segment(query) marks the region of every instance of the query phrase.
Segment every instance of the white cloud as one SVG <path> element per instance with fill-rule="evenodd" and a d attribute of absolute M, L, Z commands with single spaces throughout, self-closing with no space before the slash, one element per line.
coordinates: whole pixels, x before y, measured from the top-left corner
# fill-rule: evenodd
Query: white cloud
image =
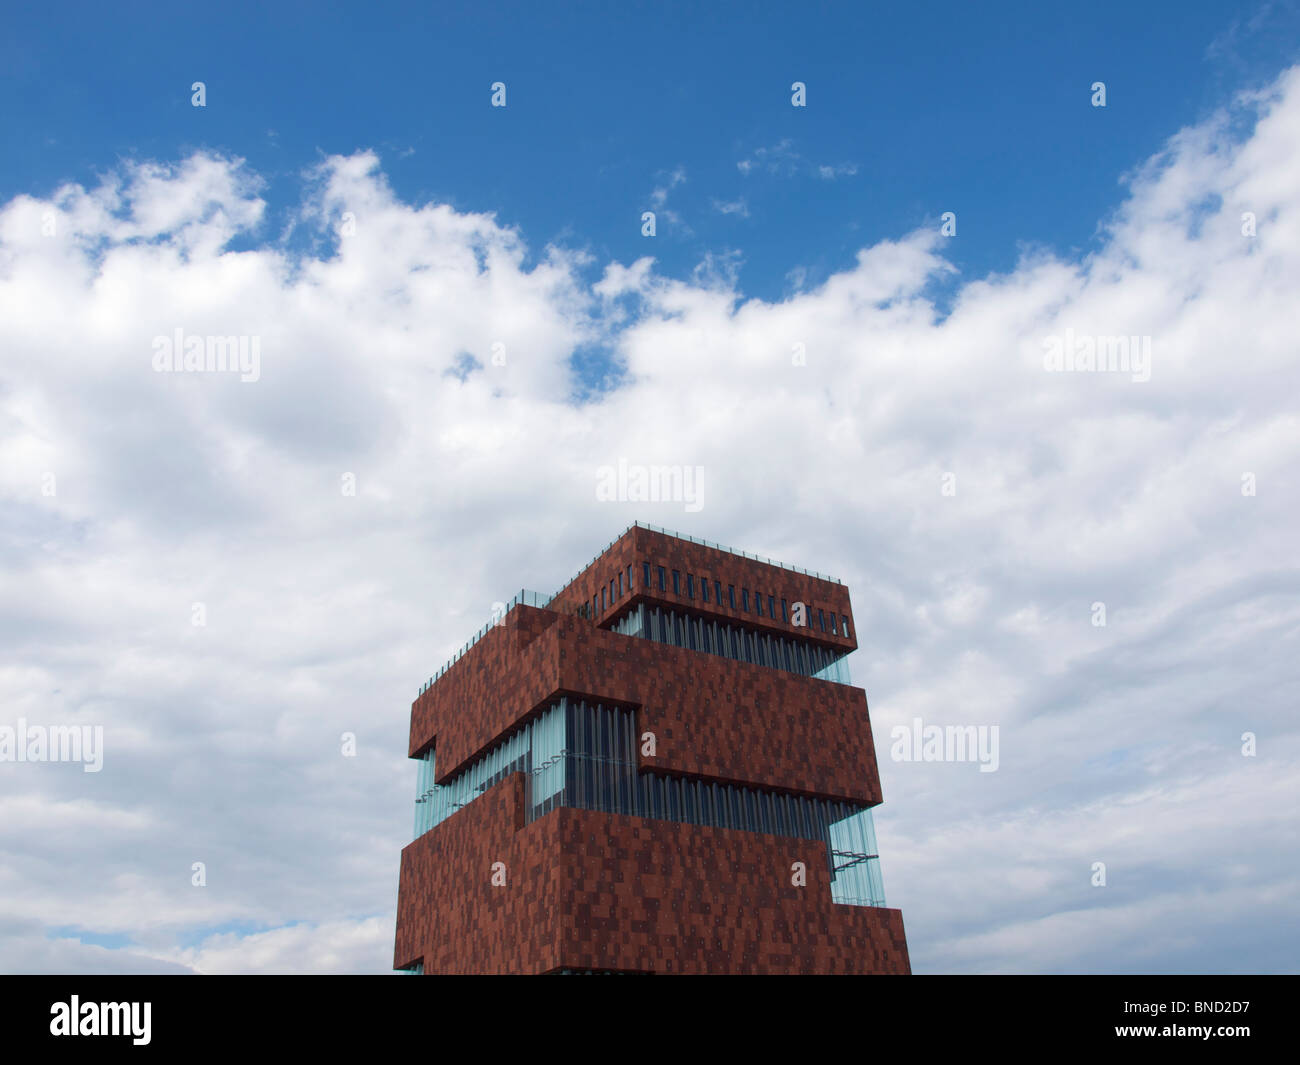
<path fill-rule="evenodd" d="M 847 163 L 849 164 L 821 165 L 817 168 L 818 176 L 825 180 L 833 180 L 846 176 L 853 176 L 857 174 L 858 168 L 857 164 Z"/>
<path fill-rule="evenodd" d="M 824 180 L 831 180 L 854 175 L 858 172 L 858 164 L 850 162 L 835 164 L 815 164 L 808 161 L 795 147 L 792 139 L 784 138 L 772 145 L 758 147 L 748 156 L 736 162 L 738 170 L 745 176 L 758 172 L 781 177 L 791 177 L 801 174 L 815 176 Z"/>
<path fill-rule="evenodd" d="M 686 181 L 686 175 L 683 167 L 679 166 L 665 177 L 664 181 L 653 189 L 650 196 L 651 206 L 656 209 L 662 208 L 666 203 L 670 192 L 679 185 Z"/>
<path fill-rule="evenodd" d="M 738 161 L 737 167 L 744 176 L 756 171 L 789 176 L 797 171 L 802 161 L 801 157 L 794 148 L 792 139 L 784 138 L 770 146 L 759 146 L 749 156 Z"/>
<path fill-rule="evenodd" d="M 748 218 L 750 213 L 745 199 L 741 197 L 733 201 L 725 201 L 714 198 L 712 202 L 716 212 L 726 215 L 736 215 L 743 218 Z"/>
<path fill-rule="evenodd" d="M 199 946 L 176 952 L 176 957 L 197 973 L 234 975 L 267 973 L 288 974 L 336 974 L 383 971 L 392 967 L 394 925 L 391 919 L 373 917 L 354 921 L 331 921 L 317 926 L 297 925 L 249 934 L 224 933 L 208 937 Z"/>
<path fill-rule="evenodd" d="M 679 211 L 668 206 L 668 199 L 672 191 L 687 180 L 685 169 L 679 165 L 673 170 L 661 176 L 662 181 L 653 188 L 649 197 L 650 206 L 658 218 L 668 223 L 670 228 L 667 232 L 676 237 L 688 239 L 694 236 L 694 231 L 685 221 Z"/>
<path fill-rule="evenodd" d="M 0 886 L 23 969 L 165 963 L 219 972 L 385 968 L 399 853 L 409 831 L 414 774 L 404 757 L 410 703 L 420 683 L 518 586 L 555 589 L 632 519 L 686 527 L 681 508 L 596 503 L 595 469 L 618 460 L 705 466 L 710 500 L 684 531 L 839 575 L 852 589 L 862 647 L 852 666 L 870 698 L 887 804 L 877 814 L 889 902 L 903 908 L 918 969 L 1112 968 L 1225 967 L 1231 943 L 1249 943 L 1261 967 L 1294 967 L 1295 935 L 1277 915 L 1294 890 L 1294 680 L 1300 601 L 1294 563 L 1296 432 L 1294 313 L 1300 262 L 1300 73 L 1258 98 L 1259 125 L 1240 142 L 1223 116 L 1177 134 L 1159 158 L 1129 174 L 1129 196 L 1086 261 L 1029 256 L 1009 275 L 958 282 L 933 229 L 863 248 L 853 267 L 775 304 L 734 291 L 736 252 L 714 257 L 690 281 L 661 277 L 650 260 L 609 265 L 596 287 L 582 283 L 577 253 L 548 247 L 532 266 L 520 236 L 494 217 L 401 202 L 370 153 L 330 158 L 308 178 L 294 224 L 316 250 L 303 258 L 276 242 L 223 251 L 232 233 L 268 234 L 260 180 L 238 161 L 198 154 L 173 166 L 127 165 L 94 189 L 66 186 L 46 201 L 20 196 L 0 208 L 0 485 L 5 507 L 0 625 L 11 652 L 0 674 L 6 718 L 105 726 L 104 769 L 6 764 Z M 913 718 L 1001 725 L 1001 769 L 889 761 L 889 729 Z M 261 337 L 261 379 L 152 372 L 151 339 L 173 331 Z M 1042 338 L 1069 329 L 1080 335 L 1151 335 L 1152 378 L 1044 372 Z M 570 353 L 591 342 L 607 345 L 627 372 L 618 385 L 579 405 Z M 957 286 L 946 318 L 926 298 L 931 282 Z M 132 947 L 85 946 L 67 928 L 128 939 Z M 1110 887 L 1089 887 L 1091 862 L 1108 861 Z M 1223 915 L 1198 949 L 1195 915 Z M 1243 731 L 1259 736 L 1259 757 L 1240 756 Z M 340 755 L 342 732 L 358 734 L 358 757 Z M 1258 236 L 1241 236 L 1241 212 L 1258 216 Z M 1090 624 L 1092 602 L 1107 603 L 1107 627 Z M 205 862 L 207 887 L 191 886 L 192 862 Z M 1256 475 L 1258 495 L 1241 495 L 1242 473 Z"/>

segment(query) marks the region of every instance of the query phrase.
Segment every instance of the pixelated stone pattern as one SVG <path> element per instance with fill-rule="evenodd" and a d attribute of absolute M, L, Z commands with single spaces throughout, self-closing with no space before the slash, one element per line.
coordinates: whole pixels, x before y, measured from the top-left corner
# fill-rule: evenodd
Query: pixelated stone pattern
<path fill-rule="evenodd" d="M 400 968 L 422 960 L 427 972 L 548 972 L 562 969 L 700 973 L 909 972 L 908 956 L 900 911 L 832 903 L 825 843 L 561 808 L 530 825 L 523 825 L 527 777 L 516 773 L 403 850 L 395 962 Z M 864 691 L 601 630 L 639 597 L 852 650 L 857 638 L 792 627 L 775 619 L 642 587 L 642 561 L 851 616 L 848 593 L 843 586 L 634 527 L 557 597 L 550 611 L 518 606 L 412 705 L 410 754 L 436 744 L 441 781 L 562 693 L 636 708 L 639 732 L 655 732 L 656 755 L 638 755 L 641 767 L 875 804 L 881 795 Z M 592 621 L 576 614 L 595 588 L 631 564 L 633 581 Z M 507 886 L 491 886 L 492 862 L 506 863 Z M 806 887 L 789 882 L 795 860 L 806 863 Z"/>
<path fill-rule="evenodd" d="M 563 808 L 523 826 L 526 777 L 515 773 L 403 850 L 399 894 L 395 967 L 404 968 L 422 959 L 426 973 L 541 973 L 563 968 L 665 973 L 910 973 L 901 911 L 832 903 L 825 844 Z M 506 887 L 491 886 L 492 863 L 506 864 Z M 806 887 L 792 885 L 792 863 L 806 864 Z"/>
<path fill-rule="evenodd" d="M 858 647 L 847 586 L 638 527 L 632 527 L 576 577 L 551 601 L 550 608 L 568 614 L 614 582 L 614 599 L 602 609 L 598 606 L 593 621 L 599 625 L 612 621 L 636 601 L 686 609 L 719 620 L 737 621 L 756 629 L 807 639 L 825 646 L 850 651 Z M 800 600 L 809 606 L 811 618 L 820 609 L 850 618 L 850 637 L 819 630 L 811 619 L 807 628 L 774 617 L 741 610 L 739 596 L 742 588 L 776 597 L 777 605 L 783 596 L 790 605 Z M 737 609 L 712 601 L 706 605 L 697 589 L 694 599 L 685 596 L 685 575 L 720 581 L 725 596 L 729 584 L 737 587 Z M 666 591 L 659 591 L 655 566 L 663 566 L 667 572 Z M 682 574 L 682 591 L 674 595 L 671 579 L 673 569 Z M 642 562 L 652 564 L 651 586 L 643 587 Z M 621 570 L 625 577 L 623 596 L 617 597 L 617 576 Z M 630 565 L 632 578 L 630 589 L 625 579 Z"/>
<path fill-rule="evenodd" d="M 515 972 L 540 973 L 559 967 L 562 905 L 562 868 L 557 844 L 547 831 L 522 824 L 526 778 L 518 773 L 509 775 L 483 795 L 403 849 L 401 859 L 394 967 L 403 969 L 422 959 L 426 973 Z M 492 887 L 492 867 L 494 862 L 505 862 L 507 888 Z"/>
<path fill-rule="evenodd" d="M 560 661 L 556 627 L 592 626 L 585 620 L 521 605 L 514 608 L 412 704 L 409 754 L 413 757 L 436 739 L 438 780 L 457 772 L 463 764 L 541 706 L 559 687 Z"/>
<path fill-rule="evenodd" d="M 654 732 L 657 746 L 653 758 L 638 752 L 640 767 L 868 804 L 882 801 L 866 696 L 861 689 L 609 632 L 580 617 L 518 605 L 412 706 L 411 754 L 435 742 L 438 780 L 444 780 L 525 718 L 562 693 L 636 708 L 638 733 Z"/>

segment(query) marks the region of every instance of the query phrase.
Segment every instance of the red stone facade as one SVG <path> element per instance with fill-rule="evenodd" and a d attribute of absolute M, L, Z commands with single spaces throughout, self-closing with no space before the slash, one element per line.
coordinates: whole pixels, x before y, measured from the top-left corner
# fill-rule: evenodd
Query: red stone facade
<path fill-rule="evenodd" d="M 564 969 L 663 972 L 909 972 L 900 911 L 832 902 L 826 843 L 561 807 L 525 825 L 525 776 L 513 773 L 403 850 L 394 965 L 402 969 L 422 960 L 425 972 L 546 972 Z M 413 703 L 409 754 L 436 747 L 438 781 L 444 782 L 562 694 L 634 709 L 638 734 L 655 733 L 654 756 L 638 751 L 638 768 L 874 806 L 882 800 L 865 694 L 861 689 L 609 631 L 607 626 L 641 600 L 849 651 L 857 646 L 848 591 L 837 583 L 634 526 L 542 609 L 518 605 Z M 777 614 L 730 609 L 727 588 L 766 596 L 809 605 L 814 627 L 797 628 Z M 721 582 L 725 602 L 702 602 L 699 581 Z M 679 573 L 679 590 L 657 588 L 659 567 Z M 791 883 L 793 862 L 804 862 L 808 882 L 798 888 Z M 493 863 L 504 863 L 505 886 L 492 885 Z M 687 596 L 686 575 L 694 577 L 694 596 Z"/>
<path fill-rule="evenodd" d="M 560 808 L 524 826 L 524 776 L 515 773 L 403 850 L 395 966 L 402 969 L 422 960 L 425 973 L 546 973 L 565 969 L 657 973 L 821 973 L 906 974 L 911 972 L 900 910 L 833 904 L 822 843 Z M 796 861 L 807 866 L 807 885 L 794 887 L 791 869 Z"/>
<path fill-rule="evenodd" d="M 882 801 L 865 693 L 860 689 L 601 630 L 584 618 L 518 605 L 414 704 L 409 754 L 414 755 L 436 742 L 439 781 L 452 776 L 506 732 L 560 694 L 581 695 L 591 700 L 637 707 L 638 731 L 656 734 L 656 757 L 638 756 L 643 767 L 871 804 Z"/>
<path fill-rule="evenodd" d="M 834 634 L 817 626 L 818 613 L 853 618 L 847 588 L 836 582 L 635 526 L 618 539 L 552 599 L 550 609 L 566 613 L 596 603 L 593 621 L 602 626 L 618 615 L 635 599 L 692 610 L 720 620 L 741 621 L 749 626 L 799 637 L 848 651 L 856 649 L 856 628 L 851 626 L 849 635 Z M 701 592 L 687 598 L 684 584 L 687 575 L 721 584 L 725 601 L 705 603 Z M 780 619 L 779 604 L 783 597 L 789 606 L 801 601 L 809 608 L 812 621 L 802 629 Z M 764 596 L 764 614 L 730 607 L 728 592 L 734 586 L 738 600 L 743 589 Z M 767 597 L 774 598 L 779 608 L 775 618 L 766 613 Z M 665 568 L 667 578 L 665 590 L 658 589 L 658 566 Z M 644 586 L 642 563 L 651 563 L 651 583 Z M 673 571 L 680 573 L 679 592 L 674 592 L 671 578 Z M 617 596 L 619 573 L 624 576 L 624 595 Z"/>

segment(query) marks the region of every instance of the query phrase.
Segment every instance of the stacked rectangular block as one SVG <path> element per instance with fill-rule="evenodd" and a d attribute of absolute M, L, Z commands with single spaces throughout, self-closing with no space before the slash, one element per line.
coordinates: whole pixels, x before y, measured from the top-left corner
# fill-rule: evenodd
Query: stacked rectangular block
<path fill-rule="evenodd" d="M 832 903 L 824 843 L 564 808 L 525 825 L 526 778 L 515 773 L 407 847 L 402 856 L 395 965 L 402 969 L 422 960 L 425 972 L 544 972 L 565 969 L 673 972 L 909 972 L 900 911 Z M 642 562 L 852 616 L 847 590 L 834 583 L 635 526 L 554 598 L 547 610 L 517 606 L 413 704 L 409 754 L 416 756 L 436 745 L 438 781 L 447 779 L 562 694 L 635 709 L 638 734 L 655 733 L 655 754 L 638 753 L 638 768 L 872 805 L 882 801 L 865 695 L 863 690 L 601 629 L 640 600 L 805 639 L 810 633 L 774 619 L 642 585 Z M 855 624 L 848 633 L 816 632 L 817 642 L 848 651 L 857 646 Z M 606 605 L 591 619 L 578 613 L 602 584 L 607 588 Z M 807 885 L 793 887 L 790 866 L 800 860 L 807 867 Z M 611 603 L 608 586 L 623 573 L 624 593 Z M 492 885 L 492 867 L 503 862 L 505 886 Z"/>

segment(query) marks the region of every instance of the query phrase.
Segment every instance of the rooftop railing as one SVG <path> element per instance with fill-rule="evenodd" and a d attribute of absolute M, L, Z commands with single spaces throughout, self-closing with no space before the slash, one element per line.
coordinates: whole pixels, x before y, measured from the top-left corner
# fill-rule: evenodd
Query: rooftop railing
<path fill-rule="evenodd" d="M 745 552 L 728 546 L 646 523 L 636 522 L 628 528 L 638 527 L 687 541 L 783 569 L 837 584 L 841 583 L 838 579 L 821 573 L 790 565 L 757 554 Z"/>
<path fill-rule="evenodd" d="M 503 610 L 495 614 L 491 620 L 473 635 L 467 643 L 433 675 L 429 679 L 420 689 L 421 696 L 484 636 L 503 621 L 506 615 L 516 606 L 521 604 L 544 609 L 553 598 L 525 589 L 518 593 L 505 605 Z"/>
<path fill-rule="evenodd" d="M 756 554 L 746 552 L 721 544 L 646 523 L 636 521 L 602 549 L 585 565 L 555 594 L 548 597 L 525 589 L 516 595 L 505 608 L 480 630 L 420 688 L 421 696 L 489 631 L 498 624 L 513 607 L 521 603 L 534 607 L 545 608 L 560 595 L 632 529 L 641 528 L 755 561 L 837 584 L 843 583 L 836 578 L 821 573 L 790 565 Z"/>
<path fill-rule="evenodd" d="M 569 580 L 552 598 L 556 598 L 562 593 L 632 529 L 640 528 L 697 544 L 790 571 L 810 576 L 836 584 L 843 583 L 837 578 L 803 568 L 790 565 L 758 554 L 745 552 L 723 544 L 710 541 L 651 524 L 636 521 L 602 549 Z"/>
<path fill-rule="evenodd" d="M 594 565 L 596 561 L 612 548 L 612 546 L 624 537 L 633 528 L 641 524 L 635 523 L 622 532 L 619 536 L 612 540 L 590 560 L 576 572 L 574 576 L 561 587 L 552 598 L 557 598 L 579 577 Z"/>

